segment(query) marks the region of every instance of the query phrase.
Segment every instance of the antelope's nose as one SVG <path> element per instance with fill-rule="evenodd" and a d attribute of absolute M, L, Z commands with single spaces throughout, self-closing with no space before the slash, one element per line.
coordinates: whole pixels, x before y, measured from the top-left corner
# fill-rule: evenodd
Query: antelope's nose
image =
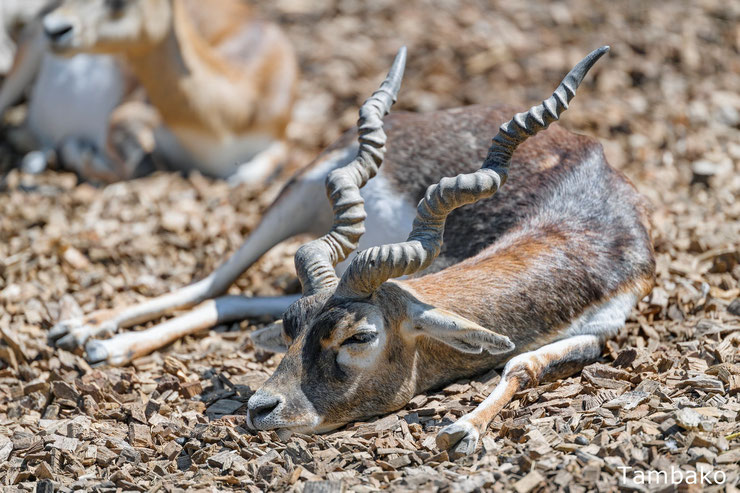
<path fill-rule="evenodd" d="M 51 41 L 56 42 L 63 40 L 70 35 L 74 27 L 70 21 L 62 17 L 53 15 L 48 15 L 43 20 L 43 24 L 44 32 Z"/>
<path fill-rule="evenodd" d="M 267 426 L 270 417 L 283 401 L 281 397 L 259 389 L 248 401 L 248 406 L 249 416 L 252 423 L 256 428 L 262 428 Z"/>

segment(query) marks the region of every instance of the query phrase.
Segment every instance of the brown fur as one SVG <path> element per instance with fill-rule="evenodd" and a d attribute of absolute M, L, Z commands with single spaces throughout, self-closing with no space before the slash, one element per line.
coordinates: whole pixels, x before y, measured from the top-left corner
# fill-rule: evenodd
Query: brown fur
<path fill-rule="evenodd" d="M 73 41 L 67 44 L 52 42 L 52 48 L 61 53 L 90 52 L 120 55 L 128 64 L 161 114 L 163 122 L 186 146 L 191 135 L 207 136 L 217 141 L 258 135 L 283 141 L 293 104 L 297 79 L 297 63 L 291 45 L 277 26 L 255 18 L 251 10 L 240 0 L 131 0 L 119 14 L 130 18 L 128 27 L 116 22 L 104 0 L 92 0 L 97 3 L 89 4 L 76 0 L 64 0 L 61 7 L 47 16 L 49 26 L 66 18 L 75 27 Z"/>
<path fill-rule="evenodd" d="M 163 121 L 169 128 L 188 128 L 212 135 L 234 134 L 239 135 L 257 131 L 283 138 L 290 115 L 291 104 L 287 104 L 280 108 L 270 108 L 269 102 L 277 97 L 271 89 L 279 78 L 295 78 L 296 67 L 291 47 L 275 28 L 252 19 L 249 9 L 234 8 L 232 0 L 219 0 L 219 8 L 175 0 L 173 4 L 173 32 L 160 44 L 143 53 L 129 54 L 127 58 L 137 76 L 147 90 L 149 97 L 162 114 Z M 242 47 L 247 54 L 238 59 L 231 53 L 222 54 L 221 50 L 230 39 L 249 29 L 262 31 L 263 38 L 255 37 L 259 47 Z M 199 29 L 216 16 L 222 29 L 211 28 L 202 33 Z M 293 102 L 295 87 L 287 101 Z M 226 9 L 217 16 L 213 10 Z M 227 23 L 223 17 L 230 13 Z M 222 90 L 216 92 L 209 85 Z"/>

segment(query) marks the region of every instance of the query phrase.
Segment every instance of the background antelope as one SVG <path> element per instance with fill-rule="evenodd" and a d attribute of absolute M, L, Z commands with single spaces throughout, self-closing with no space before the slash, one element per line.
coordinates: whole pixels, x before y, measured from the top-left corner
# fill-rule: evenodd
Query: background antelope
<path fill-rule="evenodd" d="M 654 261 L 643 200 L 626 179 L 607 164 L 598 142 L 559 130 L 528 140 L 560 117 L 588 70 L 609 48 L 595 50 L 571 70 L 549 99 L 502 125 L 480 170 L 441 180 L 428 188 L 419 204 L 410 235 L 405 242 L 374 247 L 358 253 L 340 279 L 333 268 L 357 247 L 365 226 L 364 202 L 358 190 L 375 175 L 383 157 L 382 116 L 390 107 L 400 84 L 401 70 L 398 59 L 387 80 L 362 109 L 360 125 L 360 150 L 355 161 L 329 174 L 326 187 L 336 215 L 330 232 L 300 248 L 294 259 L 304 295 L 285 312 L 282 322 L 261 330 L 254 339 L 283 343 L 287 352 L 271 378 L 249 399 L 249 424 L 260 430 L 283 428 L 312 432 L 328 431 L 353 420 L 398 410 L 417 393 L 506 364 L 500 383 L 482 405 L 439 432 L 436 444 L 456 455 L 471 454 L 490 421 L 518 391 L 549 376 L 565 376 L 600 356 L 603 342 L 618 332 L 635 303 L 651 290 Z M 479 203 L 495 194 L 506 181 L 510 193 Z M 450 219 L 449 228 L 444 226 L 452 210 L 475 203 Z M 425 276 L 395 281 L 391 279 L 427 271 Z"/>
<path fill-rule="evenodd" d="M 111 56 L 79 54 L 67 59 L 49 53 L 47 38 L 40 18 L 32 19 L 23 31 L 18 50 L 9 73 L 0 88 L 0 117 L 28 91 L 28 114 L 22 126 L 9 129 L 7 136 L 17 150 L 24 153 L 23 168 L 32 171 L 42 170 L 56 156 L 62 165 L 91 181 L 108 182 L 133 176 L 142 159 L 142 154 L 152 150 L 153 143 L 145 144 L 146 136 L 138 138 L 136 148 L 127 154 L 113 144 L 109 136 L 119 134 L 132 134 L 127 120 L 114 116 L 118 107 L 131 114 L 124 102 L 134 87 L 132 79 Z M 149 111 L 144 116 L 151 119 Z"/>
<path fill-rule="evenodd" d="M 30 22 L 43 8 L 49 4 L 49 0 L 4 0 L 0 5 L 0 75 L 4 75 L 10 70 L 17 48 L 16 42 L 24 26 Z"/>
<path fill-rule="evenodd" d="M 98 131 L 92 138 L 65 139 L 62 159 L 83 175 L 103 181 L 130 178 L 135 174 L 138 161 L 116 152 L 121 140 L 137 143 L 144 152 L 157 151 L 169 165 L 178 169 L 196 169 L 213 176 L 230 177 L 237 181 L 259 181 L 270 175 L 285 158 L 285 132 L 291 114 L 297 77 L 297 64 L 290 44 L 277 26 L 257 19 L 246 5 L 238 0 L 219 0 L 206 4 L 193 0 L 125 0 L 120 2 L 67 0 L 43 18 L 42 40 L 33 42 L 59 55 L 68 56 L 81 53 L 99 55 L 80 58 L 93 67 L 76 67 L 54 57 L 45 58 L 35 96 L 45 100 L 30 111 L 32 129 L 51 119 L 68 134 L 75 134 L 75 126 L 58 117 L 65 105 L 77 104 L 77 110 L 62 113 L 85 116 L 83 124 L 93 121 Z M 156 111 L 137 101 L 119 106 L 126 87 L 125 78 L 110 58 L 100 54 L 118 56 L 146 90 L 146 94 Z M 66 71 L 72 79 L 59 84 L 59 71 Z M 92 108 L 98 118 L 90 118 L 80 108 Z M 101 101 L 84 101 L 97 95 Z M 34 67 L 29 59 L 24 66 Z M 19 72 L 30 74 L 30 68 Z"/>

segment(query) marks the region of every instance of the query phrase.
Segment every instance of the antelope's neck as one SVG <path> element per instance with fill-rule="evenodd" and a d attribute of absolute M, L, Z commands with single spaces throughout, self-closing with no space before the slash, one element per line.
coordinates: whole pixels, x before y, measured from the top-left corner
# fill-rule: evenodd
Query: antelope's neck
<path fill-rule="evenodd" d="M 243 77 L 219 57 L 199 32 L 182 1 L 172 2 L 173 18 L 168 31 L 162 41 L 139 53 L 128 53 L 125 58 L 141 83 L 145 88 L 152 103 L 159 111 L 166 126 L 176 133 L 178 129 L 184 129 L 218 137 L 232 126 L 228 120 L 232 115 L 235 102 L 244 100 L 247 92 Z"/>
<path fill-rule="evenodd" d="M 509 356 L 492 355 L 484 351 L 479 354 L 471 354 L 463 353 L 430 338 L 420 338 L 417 343 L 414 374 L 415 378 L 416 393 L 424 392 L 431 389 L 440 388 L 461 379 L 481 375 L 494 368 L 501 367 Z"/>

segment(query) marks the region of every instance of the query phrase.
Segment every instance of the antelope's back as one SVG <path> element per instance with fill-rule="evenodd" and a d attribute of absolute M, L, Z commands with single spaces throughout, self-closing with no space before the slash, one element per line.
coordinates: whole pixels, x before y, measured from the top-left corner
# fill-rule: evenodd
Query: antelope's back
<path fill-rule="evenodd" d="M 654 262 L 649 227 L 649 205 L 624 175 L 607 164 L 601 144 L 595 139 L 568 132 L 555 123 L 519 146 L 512 158 L 507 181 L 494 196 L 456 210 L 447 218 L 441 254 L 422 275 L 431 274 L 505 244 L 507 239 L 524 234 L 524 243 L 538 243 L 553 235 L 577 240 L 577 244 L 568 245 L 581 253 L 582 259 L 563 259 L 565 270 L 577 263 L 589 262 L 582 274 L 590 279 L 590 292 L 581 304 L 586 305 L 620 290 L 623 285 L 653 278 Z M 477 171 L 485 159 L 493 137 L 502 123 L 509 120 L 517 111 L 508 105 L 477 105 L 422 114 L 395 112 L 385 117 L 384 128 L 388 137 L 385 158 L 379 172 L 392 189 L 415 207 L 429 186 L 444 177 Z M 326 150 L 324 154 L 294 177 L 293 183 L 337 150 L 353 148 L 357 137 L 354 129 L 347 132 Z M 552 270 L 540 273 L 544 277 L 552 275 Z M 515 248 L 509 248 L 510 255 L 516 256 Z"/>
<path fill-rule="evenodd" d="M 520 353 L 579 331 L 578 318 L 624 295 L 632 301 L 650 292 L 655 266 L 649 228 L 649 205 L 624 175 L 607 164 L 601 145 L 595 139 L 574 134 L 554 125 L 524 142 L 513 155 L 507 181 L 494 196 L 454 211 L 447 219 L 442 252 L 430 268 L 407 283 L 426 300 L 510 337 Z M 384 175 L 416 202 L 422 197 L 428 184 L 437 182 L 441 177 L 474 171 L 481 166 L 497 128 L 516 112 L 509 107 L 472 107 L 430 115 L 398 115 L 390 120 Z M 469 358 L 461 367 L 480 364 L 489 369 L 487 358 Z M 617 318 L 630 310 L 634 303 L 629 300 L 629 306 L 620 306 Z M 492 363 L 499 366 L 507 357 L 492 356 Z M 608 335 L 619 328 L 613 327 L 601 335 Z M 460 375 L 473 374 L 464 370 Z"/>
<path fill-rule="evenodd" d="M 442 253 L 426 273 L 434 272 L 478 254 L 512 231 L 545 223 L 555 223 L 566 229 L 589 233 L 589 240 L 600 242 L 592 247 L 599 252 L 611 251 L 615 261 L 615 269 L 620 267 L 620 255 L 633 256 L 629 263 L 639 269 L 650 270 L 653 262 L 649 231 L 648 204 L 624 175 L 607 164 L 601 145 L 594 138 L 573 134 L 554 123 L 550 128 L 529 139 L 518 148 L 512 159 L 507 181 L 493 197 L 456 210 L 449 217 L 446 225 Z M 407 195 L 415 203 L 422 198 L 427 186 L 438 181 L 442 177 L 471 172 L 480 168 L 499 126 L 517 112 L 506 105 L 492 106 L 472 106 L 427 114 L 397 113 L 386 116 L 387 152 L 382 172 L 396 189 Z"/>

